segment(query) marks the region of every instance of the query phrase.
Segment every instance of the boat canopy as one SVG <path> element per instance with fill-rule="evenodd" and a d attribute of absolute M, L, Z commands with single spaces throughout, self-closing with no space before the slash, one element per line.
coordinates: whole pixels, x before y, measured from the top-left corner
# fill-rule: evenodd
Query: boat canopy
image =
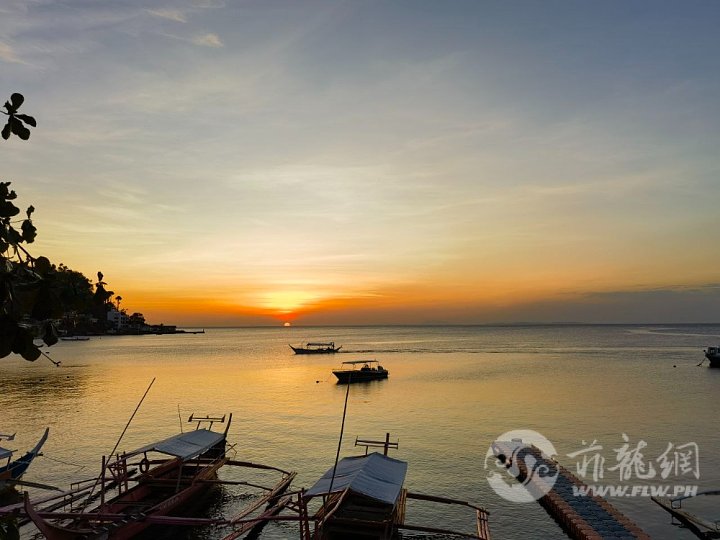
<path fill-rule="evenodd" d="M 307 345 L 309 347 L 334 347 L 334 342 L 319 343 L 321 342 L 312 343 L 308 342 Z"/>
<path fill-rule="evenodd" d="M 225 435 L 205 429 L 197 429 L 197 430 L 186 432 L 146 446 L 129 453 L 129 455 L 136 455 L 150 451 L 154 451 L 180 458 L 184 460 L 192 459 L 202 454 L 225 439 Z"/>
<path fill-rule="evenodd" d="M 357 360 L 353 361 L 348 361 L 342 362 L 343 365 L 347 364 L 348 365 L 369 364 L 375 364 L 380 363 L 376 360 Z"/>
<path fill-rule="evenodd" d="M 13 451 L 0 447 L 0 459 L 4 459 L 8 458 L 13 455 Z"/>
<path fill-rule="evenodd" d="M 361 494 L 383 503 L 394 505 L 401 491 L 407 470 L 407 463 L 375 452 L 368 455 L 344 458 L 338 463 L 334 480 L 332 480 L 333 470 L 332 466 L 305 494 L 305 500 L 316 496 L 328 494 L 332 482 L 332 493 L 343 491 L 347 489 L 354 493 Z"/>

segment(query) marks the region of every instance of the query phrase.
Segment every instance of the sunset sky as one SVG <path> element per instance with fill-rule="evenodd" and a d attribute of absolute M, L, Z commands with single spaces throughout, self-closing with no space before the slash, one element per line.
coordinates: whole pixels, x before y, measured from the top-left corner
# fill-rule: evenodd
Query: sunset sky
<path fill-rule="evenodd" d="M 27 99 L 22 111 L 39 119 L 29 141 L 0 141 L 0 180 L 12 182 L 22 208 L 34 204 L 39 237 L 31 251 L 93 277 L 100 269 L 129 312 L 142 311 L 149 322 L 184 325 L 469 323 L 577 321 L 594 322 L 719 322 L 720 314 L 720 2 L 705 1 L 499 1 L 129 0 L 3 0 L 0 4 L 0 100 L 20 91 Z"/>

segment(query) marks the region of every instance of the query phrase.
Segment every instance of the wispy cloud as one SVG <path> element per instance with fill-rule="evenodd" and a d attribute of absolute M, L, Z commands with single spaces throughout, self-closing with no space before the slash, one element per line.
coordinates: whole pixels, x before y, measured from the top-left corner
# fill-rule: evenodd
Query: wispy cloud
<path fill-rule="evenodd" d="M 184 13 L 179 10 L 171 9 L 148 9 L 147 12 L 154 16 L 170 20 L 181 23 L 186 23 L 187 19 Z"/>
<path fill-rule="evenodd" d="M 192 3 L 193 6 L 199 8 L 221 8 L 226 6 L 225 0 L 193 0 Z"/>
<path fill-rule="evenodd" d="M 218 48 L 223 47 L 223 43 L 217 35 L 213 33 L 209 33 L 201 36 L 197 36 L 192 39 L 192 42 L 197 45 L 202 46 Z"/>
<path fill-rule="evenodd" d="M 24 63 L 19 57 L 16 52 L 11 46 L 4 42 L 0 42 L 0 60 L 11 63 L 17 63 L 21 64 Z"/>

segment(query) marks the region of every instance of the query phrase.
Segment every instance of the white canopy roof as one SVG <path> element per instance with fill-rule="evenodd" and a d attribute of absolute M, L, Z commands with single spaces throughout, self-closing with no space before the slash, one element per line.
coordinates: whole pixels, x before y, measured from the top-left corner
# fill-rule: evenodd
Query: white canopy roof
<path fill-rule="evenodd" d="M 343 491 L 347 489 L 355 493 L 361 494 L 381 502 L 394 505 L 401 491 L 407 469 L 407 462 L 394 459 L 375 452 L 365 456 L 343 458 L 338 464 L 334 479 L 332 483 L 332 493 Z M 328 494 L 333 473 L 332 466 L 305 494 L 306 499 L 319 495 Z"/>
<path fill-rule="evenodd" d="M 184 460 L 192 459 L 200 455 L 224 440 L 225 435 L 205 429 L 199 429 L 185 433 L 179 434 L 161 441 L 146 446 L 129 453 L 133 455 L 150 451 L 154 451 L 173 456 L 178 457 Z"/>

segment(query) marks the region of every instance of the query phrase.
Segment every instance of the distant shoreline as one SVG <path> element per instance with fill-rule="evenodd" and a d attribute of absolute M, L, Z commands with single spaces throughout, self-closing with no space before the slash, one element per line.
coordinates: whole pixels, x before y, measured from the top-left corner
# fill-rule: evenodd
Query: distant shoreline
<path fill-rule="evenodd" d="M 518 322 L 516 323 L 425 323 L 407 324 L 399 323 L 377 324 L 339 324 L 335 325 L 327 324 L 312 325 L 314 324 L 295 324 L 291 326 L 275 325 L 238 325 L 216 326 L 204 326 L 205 329 L 238 329 L 269 328 L 289 330 L 300 328 L 378 328 L 382 327 L 413 328 L 423 328 L 456 327 L 460 328 L 475 327 L 501 328 L 518 327 L 593 327 L 610 327 L 614 326 L 621 327 L 634 326 L 638 327 L 653 326 L 720 326 L 720 322 L 701 322 L 693 323 L 683 322 L 679 323 L 667 322 L 625 323 L 554 322 L 545 323 L 541 322 Z"/>

